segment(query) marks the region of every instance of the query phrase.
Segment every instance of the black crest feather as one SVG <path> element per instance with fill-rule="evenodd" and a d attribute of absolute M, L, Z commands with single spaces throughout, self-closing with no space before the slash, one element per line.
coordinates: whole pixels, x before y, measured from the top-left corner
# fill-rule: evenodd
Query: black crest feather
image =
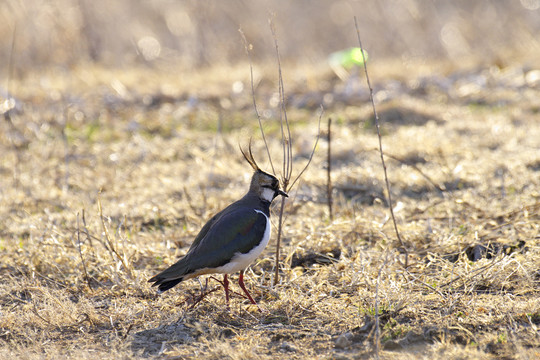
<path fill-rule="evenodd" d="M 242 154 L 246 160 L 251 166 L 254 170 L 255 171 L 261 171 L 256 162 L 253 156 L 251 146 L 251 139 L 250 139 L 248 147 L 248 151 L 246 153 L 240 146 L 240 150 Z"/>

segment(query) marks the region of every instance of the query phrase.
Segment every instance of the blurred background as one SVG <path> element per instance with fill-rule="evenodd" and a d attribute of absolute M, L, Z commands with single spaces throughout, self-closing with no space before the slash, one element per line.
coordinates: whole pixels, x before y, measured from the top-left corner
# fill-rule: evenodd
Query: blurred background
<path fill-rule="evenodd" d="M 14 43 L 12 76 L 22 75 L 28 70 L 42 67 L 69 66 L 93 61 L 111 67 L 120 67 L 136 64 L 159 66 L 163 64 L 193 68 L 208 67 L 216 64 L 227 65 L 246 59 L 238 29 L 242 28 L 253 48 L 254 61 L 262 62 L 266 59 L 274 59 L 273 39 L 268 24 L 269 17 L 274 19 L 283 60 L 309 64 L 324 62 L 331 52 L 357 45 L 353 16 L 357 16 L 364 45 L 373 59 L 391 58 L 403 61 L 422 61 L 428 59 L 446 59 L 458 64 L 466 58 L 472 57 L 481 62 L 504 64 L 538 53 L 540 49 L 540 0 L 488 1 L 455 0 L 451 1 L 413 0 L 312 1 L 308 0 L 241 1 L 104 0 L 2 0 L 0 7 L 0 70 L 6 79 L 13 38 Z"/>

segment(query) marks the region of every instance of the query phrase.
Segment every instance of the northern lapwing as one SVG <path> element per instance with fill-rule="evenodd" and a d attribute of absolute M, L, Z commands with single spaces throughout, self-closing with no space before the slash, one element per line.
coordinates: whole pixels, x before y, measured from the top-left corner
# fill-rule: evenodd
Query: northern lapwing
<path fill-rule="evenodd" d="M 227 305 L 229 304 L 228 274 L 239 272 L 239 284 L 251 303 L 258 306 L 247 290 L 243 281 L 244 270 L 260 255 L 267 245 L 270 237 L 271 228 L 270 219 L 270 204 L 279 195 L 289 197 L 286 193 L 280 189 L 280 183 L 276 177 L 261 170 L 256 163 L 250 148 L 247 153 L 240 149 L 244 157 L 254 170 L 249 190 L 241 199 L 233 203 L 212 217 L 202 228 L 185 256 L 173 265 L 149 280 L 162 293 L 183 281 L 206 274 L 223 273 L 224 277 L 223 283 Z"/>

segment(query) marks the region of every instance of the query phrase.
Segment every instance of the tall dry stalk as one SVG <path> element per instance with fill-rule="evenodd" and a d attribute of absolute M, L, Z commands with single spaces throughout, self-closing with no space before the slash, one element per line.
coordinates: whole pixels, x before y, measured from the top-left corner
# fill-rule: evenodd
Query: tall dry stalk
<path fill-rule="evenodd" d="M 251 55 L 251 51 L 252 47 L 247 41 L 245 35 L 241 29 L 239 29 L 245 49 L 249 61 L 250 67 L 250 81 L 253 105 L 257 118 L 262 138 L 264 142 L 267 153 L 268 158 L 272 169 L 272 174 L 276 175 L 273 163 L 271 157 L 270 152 L 262 124 L 260 113 L 259 113 L 256 101 L 255 92 L 254 82 L 253 69 Z"/>
<path fill-rule="evenodd" d="M 362 55 L 363 65 L 367 83 L 369 90 L 372 109 L 375 119 L 379 145 L 379 151 L 384 174 L 384 178 L 386 187 L 389 207 L 394 228 L 399 244 L 400 250 L 405 256 L 404 268 L 408 268 L 408 252 L 402 241 L 398 228 L 393 208 L 393 204 L 387 172 L 387 168 L 385 163 L 379 119 L 374 100 L 373 91 L 367 69 L 367 63 L 362 43 L 359 29 L 356 16 L 355 15 L 354 19 L 358 40 Z"/>
<path fill-rule="evenodd" d="M 327 156 L 327 204 L 329 213 L 329 217 L 330 221 L 333 221 L 333 204 L 332 191 L 331 170 L 331 166 L 332 162 L 331 157 L 331 127 L 332 119 L 328 117 L 327 132 L 328 130 L 327 139 L 328 143 Z"/>
<path fill-rule="evenodd" d="M 282 166 L 281 183 L 284 191 L 288 193 L 305 172 L 312 161 L 320 136 L 320 131 L 321 119 L 324 112 L 322 105 L 318 121 L 318 127 L 316 139 L 313 148 L 306 164 L 294 179 L 291 182 L 293 170 L 292 139 L 289 120 L 287 115 L 285 94 L 279 48 L 275 27 L 273 22 L 270 18 L 269 23 L 274 43 L 278 69 L 278 86 L 280 102 L 280 125 L 282 156 Z M 250 65 L 250 75 L 253 104 L 257 117 L 261 133 L 272 169 L 273 174 L 276 175 L 275 168 L 272 161 L 269 148 L 256 102 L 253 74 L 253 67 L 251 59 L 251 47 L 248 43 L 244 33 L 240 30 Z M 282 197 L 279 215 L 277 236 L 276 243 L 273 287 L 279 282 L 279 263 L 284 211 L 286 202 L 286 198 Z"/>

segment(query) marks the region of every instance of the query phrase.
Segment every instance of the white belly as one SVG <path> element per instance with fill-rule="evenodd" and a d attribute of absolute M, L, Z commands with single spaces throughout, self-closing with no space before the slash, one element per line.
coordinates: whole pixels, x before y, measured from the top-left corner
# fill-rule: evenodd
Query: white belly
<path fill-rule="evenodd" d="M 249 252 L 244 254 L 238 252 L 232 258 L 230 263 L 217 268 L 214 271 L 217 273 L 226 273 L 228 274 L 235 273 L 248 267 L 263 251 L 267 245 L 269 241 L 271 229 L 271 225 L 269 219 L 262 211 L 258 210 L 253 210 L 264 215 L 266 219 L 266 228 L 264 233 L 263 238 L 259 245 L 258 245 Z"/>

